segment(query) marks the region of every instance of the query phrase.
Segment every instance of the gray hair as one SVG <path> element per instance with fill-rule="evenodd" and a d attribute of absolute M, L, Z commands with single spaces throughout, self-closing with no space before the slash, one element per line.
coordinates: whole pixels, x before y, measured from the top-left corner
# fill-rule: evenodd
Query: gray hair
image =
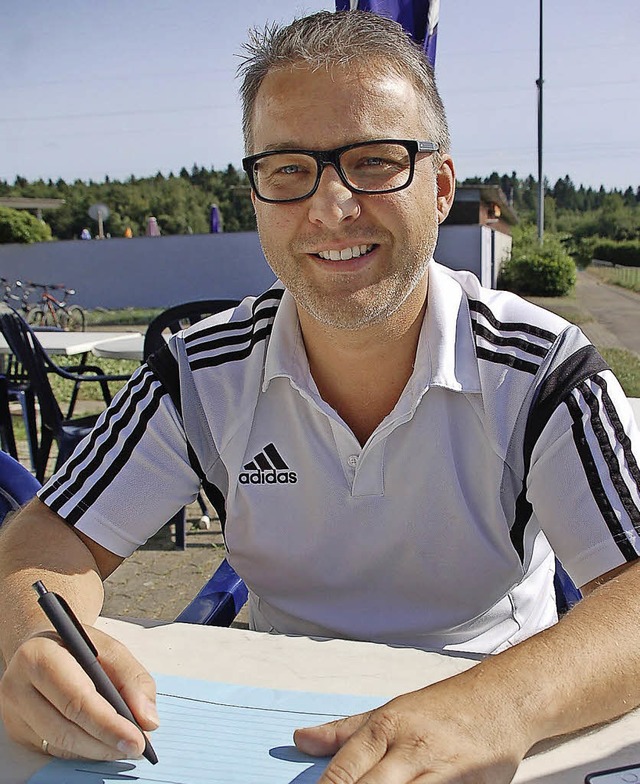
<path fill-rule="evenodd" d="M 243 80 L 240 92 L 243 105 L 243 133 L 247 154 L 253 153 L 253 114 L 259 88 L 269 72 L 302 65 L 312 69 L 342 67 L 365 60 L 374 63 L 379 70 L 393 73 L 409 79 L 423 103 L 426 122 L 434 141 L 440 145 L 439 155 L 434 156 L 437 160 L 450 149 L 450 138 L 444 107 L 435 83 L 434 72 L 423 51 L 396 22 L 371 12 L 361 11 L 328 12 L 324 11 L 294 21 L 284 28 L 272 23 L 262 30 L 253 29 L 244 48 L 246 54 L 238 71 Z"/>

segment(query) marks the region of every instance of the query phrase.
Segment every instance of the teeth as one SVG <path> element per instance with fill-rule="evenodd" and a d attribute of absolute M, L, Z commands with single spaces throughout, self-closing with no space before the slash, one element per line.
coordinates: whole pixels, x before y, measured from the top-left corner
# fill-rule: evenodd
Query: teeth
<path fill-rule="evenodd" d="M 331 250 L 321 251 L 316 254 L 320 257 L 325 260 L 335 261 L 346 260 L 364 255 L 372 250 L 374 246 L 372 245 L 360 245 L 349 248 L 346 248 L 340 251 L 336 250 Z"/>

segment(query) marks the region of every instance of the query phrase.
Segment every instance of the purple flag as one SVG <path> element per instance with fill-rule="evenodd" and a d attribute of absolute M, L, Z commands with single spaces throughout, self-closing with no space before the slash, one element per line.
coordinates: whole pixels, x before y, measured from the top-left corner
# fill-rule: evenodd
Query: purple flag
<path fill-rule="evenodd" d="M 362 10 L 371 11 L 396 21 L 401 24 L 408 34 L 423 48 L 431 65 L 435 67 L 437 32 L 440 0 L 336 0 L 336 11 L 353 10 Z"/>

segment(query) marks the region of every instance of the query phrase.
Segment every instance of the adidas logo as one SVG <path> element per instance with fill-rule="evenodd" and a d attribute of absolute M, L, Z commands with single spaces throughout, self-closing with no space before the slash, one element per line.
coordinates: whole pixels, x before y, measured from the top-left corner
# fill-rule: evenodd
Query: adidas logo
<path fill-rule="evenodd" d="M 296 472 L 291 471 L 278 452 L 274 444 L 270 443 L 249 462 L 243 466 L 245 470 L 239 474 L 239 484 L 253 484 L 257 485 L 272 484 L 292 484 L 298 482 Z"/>

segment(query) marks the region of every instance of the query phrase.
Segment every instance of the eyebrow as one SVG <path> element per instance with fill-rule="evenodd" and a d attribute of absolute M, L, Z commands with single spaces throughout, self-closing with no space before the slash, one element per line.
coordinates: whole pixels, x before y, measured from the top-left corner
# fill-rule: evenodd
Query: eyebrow
<path fill-rule="evenodd" d="M 260 151 L 265 152 L 277 150 L 294 149 L 309 149 L 306 147 L 302 147 L 296 143 L 290 142 L 280 142 L 267 145 Z"/>
<path fill-rule="evenodd" d="M 380 137 L 376 137 L 369 139 L 358 139 L 354 141 L 338 145 L 332 148 L 322 148 L 322 150 L 313 147 L 301 146 L 295 142 L 278 142 L 267 145 L 261 150 L 255 153 L 282 150 L 299 150 L 304 151 L 308 150 L 317 151 L 322 151 L 328 149 L 339 149 L 350 145 L 351 144 L 358 144 L 362 142 L 372 142 L 379 141 Z"/>

